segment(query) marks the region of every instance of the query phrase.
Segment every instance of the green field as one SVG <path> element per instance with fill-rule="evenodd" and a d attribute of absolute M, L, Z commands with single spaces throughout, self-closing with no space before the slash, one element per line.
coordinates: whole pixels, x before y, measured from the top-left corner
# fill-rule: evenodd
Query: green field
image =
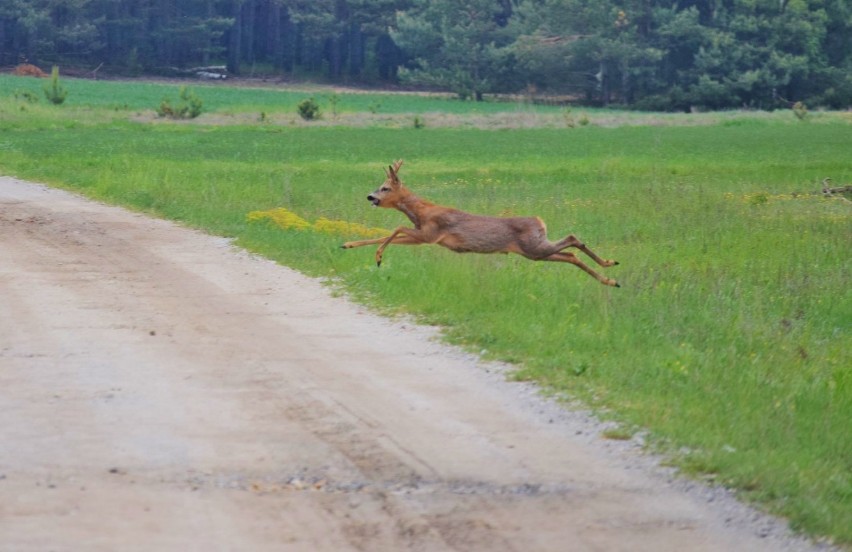
<path fill-rule="evenodd" d="M 152 121 L 151 113 L 165 94 L 176 96 L 176 85 L 67 81 L 68 105 L 56 107 L 23 99 L 21 89 L 40 91 L 41 81 L 0 76 L 0 173 L 46 182 L 237 239 L 237 243 L 312 275 L 326 277 L 338 289 L 387 313 L 410 313 L 427 323 L 443 325 L 447 339 L 485 356 L 517 363 L 516 378 L 538 381 L 559 397 L 578 399 L 621 425 L 620 435 L 645 430 L 651 445 L 693 476 L 737 488 L 743 496 L 789 518 L 796 529 L 852 545 L 852 203 L 800 193 L 817 190 L 826 176 L 836 185 L 852 183 L 852 120 L 847 113 L 815 113 L 801 122 L 790 112 L 657 116 L 583 110 L 589 124 L 551 128 L 419 128 L 398 124 L 419 114 L 452 113 L 463 127 L 472 115 L 490 117 L 517 111 L 565 119 L 565 109 L 494 102 L 478 104 L 438 98 L 340 93 L 339 111 L 365 114 L 359 125 L 290 123 L 297 102 L 312 93 L 200 86 L 206 114 L 194 122 Z M 516 256 L 459 255 L 437 247 L 388 247 L 381 269 L 374 266 L 372 248 L 340 250 L 341 242 L 359 238 L 350 223 L 390 229 L 408 221 L 398 212 L 371 208 L 365 198 L 383 179 L 383 167 L 397 158 L 406 159 L 401 177 L 416 194 L 480 214 L 537 215 L 546 220 L 552 240 L 573 232 L 603 257 L 620 260 L 621 266 L 601 270 L 621 283 L 622 289 L 607 288 L 568 264 L 531 262 Z M 312 225 L 285 230 L 268 221 L 249 221 L 248 213 L 284 207 Z M 392 124 L 382 124 L 381 109 L 400 115 Z M 253 116 L 261 111 L 281 116 L 271 124 Z"/>

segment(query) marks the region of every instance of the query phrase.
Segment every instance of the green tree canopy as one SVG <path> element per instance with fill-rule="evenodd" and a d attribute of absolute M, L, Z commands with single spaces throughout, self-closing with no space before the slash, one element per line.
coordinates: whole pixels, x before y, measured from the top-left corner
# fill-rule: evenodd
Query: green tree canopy
<path fill-rule="evenodd" d="M 450 90 L 464 98 L 482 99 L 487 93 L 528 91 L 567 94 L 580 101 L 667 110 L 788 107 L 795 102 L 837 108 L 852 107 L 852 4 L 847 0 L 178 0 L 3 0 L 0 4 L 0 65 L 10 66 L 26 60 L 46 69 L 57 64 L 124 74 L 159 73 L 179 68 L 226 64 L 233 75 L 278 74 L 340 82 L 402 83 Z"/>

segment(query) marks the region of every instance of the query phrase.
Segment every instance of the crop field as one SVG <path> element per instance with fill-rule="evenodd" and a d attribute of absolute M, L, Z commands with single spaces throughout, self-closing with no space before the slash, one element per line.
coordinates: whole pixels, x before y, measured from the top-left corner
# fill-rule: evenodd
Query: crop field
<path fill-rule="evenodd" d="M 0 76 L 0 172 L 58 186 L 236 239 L 238 244 L 329 282 L 335 289 L 388 314 L 403 313 L 443 327 L 446 339 L 485 356 L 517 364 L 514 378 L 537 381 L 555 396 L 584 404 L 620 425 L 607 435 L 623 439 L 638 432 L 673 464 L 698 478 L 738 489 L 743 497 L 789 519 L 797 530 L 852 545 L 852 202 L 814 194 L 828 176 L 836 186 L 852 183 L 852 117 L 847 113 L 811 113 L 801 121 L 790 112 L 657 115 L 496 102 L 477 103 L 410 95 L 196 86 L 206 112 L 195 121 L 158 120 L 152 112 L 166 94 L 177 98 L 177 84 L 64 81 L 69 97 L 64 106 L 47 105 L 38 80 Z M 365 197 L 383 181 L 385 166 L 403 158 L 402 180 L 421 197 L 478 214 L 541 216 L 553 241 L 573 232 L 599 255 L 622 263 L 600 271 L 620 282 L 622 289 L 607 288 L 569 264 L 532 262 L 514 255 L 459 255 L 435 246 L 389 246 L 380 269 L 375 266 L 372 247 L 342 250 L 341 243 L 409 223 L 400 212 L 371 208 Z M 318 98 L 325 115 L 315 124 L 298 120 L 295 104 L 309 96 Z M 391 350 L 394 336 L 383 336 Z"/>

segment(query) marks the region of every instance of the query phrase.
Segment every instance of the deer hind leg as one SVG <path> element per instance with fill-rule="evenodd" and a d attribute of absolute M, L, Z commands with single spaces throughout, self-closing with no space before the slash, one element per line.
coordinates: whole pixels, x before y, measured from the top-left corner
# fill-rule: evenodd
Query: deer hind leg
<path fill-rule="evenodd" d="M 567 262 L 575 265 L 605 285 L 616 287 L 620 287 L 616 280 L 602 276 L 590 268 L 576 257 L 573 253 L 567 252 L 556 252 L 542 259 L 546 261 Z"/>
<path fill-rule="evenodd" d="M 573 235 L 570 235 L 565 238 L 553 244 L 557 252 L 569 247 L 575 247 L 587 255 L 599 265 L 605 267 L 615 266 L 619 264 L 617 261 L 604 259 L 601 258 L 587 247 L 586 245 Z"/>

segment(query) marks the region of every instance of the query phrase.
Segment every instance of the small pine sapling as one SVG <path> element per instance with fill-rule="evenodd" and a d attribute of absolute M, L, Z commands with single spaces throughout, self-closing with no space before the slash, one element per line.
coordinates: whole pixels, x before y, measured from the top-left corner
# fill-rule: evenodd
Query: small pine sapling
<path fill-rule="evenodd" d="M 44 92 L 47 100 L 56 105 L 61 105 L 65 100 L 67 96 L 67 91 L 61 84 L 59 80 L 59 67 L 54 65 L 52 69 L 50 83 L 44 86 Z"/>

